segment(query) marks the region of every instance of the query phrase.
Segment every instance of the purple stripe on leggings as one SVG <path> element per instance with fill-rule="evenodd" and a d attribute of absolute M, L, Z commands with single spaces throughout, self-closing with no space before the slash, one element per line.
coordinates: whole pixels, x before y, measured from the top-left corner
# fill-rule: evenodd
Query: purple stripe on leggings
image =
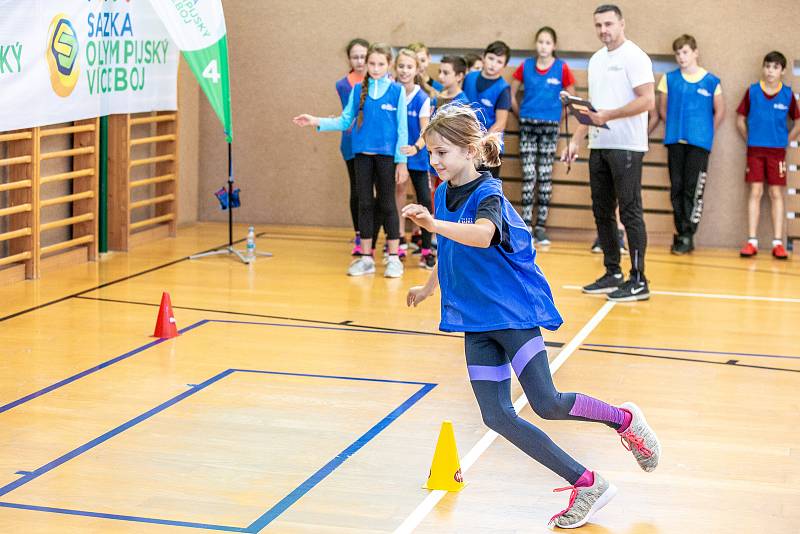
<path fill-rule="evenodd" d="M 530 361 L 539 353 L 546 350 L 545 344 L 542 337 L 538 336 L 525 343 L 517 352 L 514 356 L 511 363 L 512 366 L 516 375 L 519 376 Z"/>
<path fill-rule="evenodd" d="M 511 368 L 509 364 L 498 366 L 493 366 L 471 365 L 467 365 L 469 377 L 471 381 L 479 381 L 477 380 L 499 382 L 510 379 L 511 375 Z"/>
<path fill-rule="evenodd" d="M 577 392 L 575 402 L 569 413 L 571 415 L 593 420 L 614 423 L 620 425 L 624 422 L 625 416 L 624 412 L 620 409 L 594 398 L 578 393 Z"/>

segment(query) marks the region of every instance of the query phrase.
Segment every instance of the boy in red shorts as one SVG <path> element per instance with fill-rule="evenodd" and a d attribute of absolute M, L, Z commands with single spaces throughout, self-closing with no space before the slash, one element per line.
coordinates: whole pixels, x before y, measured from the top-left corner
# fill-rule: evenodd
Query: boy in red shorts
<path fill-rule="evenodd" d="M 761 81 L 750 86 L 738 108 L 737 127 L 747 144 L 747 163 L 746 180 L 750 185 L 748 208 L 748 241 L 740 251 L 740 257 L 754 257 L 758 250 L 757 229 L 762 193 L 766 181 L 771 201 L 773 229 L 772 256 L 784 260 L 789 257 L 783 245 L 784 193 L 786 182 L 786 148 L 790 140 L 800 138 L 800 107 L 790 87 L 783 85 L 781 78 L 786 68 L 786 58 L 781 52 L 773 51 L 766 55 L 763 61 Z M 792 130 L 788 127 L 789 120 L 794 122 Z"/>

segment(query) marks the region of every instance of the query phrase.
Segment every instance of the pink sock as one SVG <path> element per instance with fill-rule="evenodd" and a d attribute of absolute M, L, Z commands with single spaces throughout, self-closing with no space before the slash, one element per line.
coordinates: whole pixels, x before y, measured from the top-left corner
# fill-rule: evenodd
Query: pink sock
<path fill-rule="evenodd" d="M 586 469 L 579 479 L 575 482 L 574 487 L 591 487 L 594 483 L 594 474 L 591 470 Z"/>
<path fill-rule="evenodd" d="M 427 248 L 423 248 L 420 253 L 424 256 L 430 255 L 431 253 L 431 249 Z"/>
<path fill-rule="evenodd" d="M 629 427 L 632 420 L 632 414 L 629 410 L 620 408 L 624 415 L 624 419 L 617 431 L 620 434 L 626 431 Z"/>

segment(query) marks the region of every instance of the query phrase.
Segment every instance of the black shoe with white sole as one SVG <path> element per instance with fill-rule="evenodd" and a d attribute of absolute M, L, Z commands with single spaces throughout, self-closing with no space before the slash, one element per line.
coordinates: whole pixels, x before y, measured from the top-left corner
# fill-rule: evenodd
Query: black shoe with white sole
<path fill-rule="evenodd" d="M 587 285 L 582 288 L 582 292 L 589 294 L 608 294 L 616 291 L 624 284 L 624 278 L 622 273 L 613 274 L 608 272 L 591 284 Z"/>
<path fill-rule="evenodd" d="M 649 288 L 646 280 L 639 280 L 632 278 L 623 284 L 615 291 L 607 295 L 608 300 L 619 302 L 630 302 L 646 300 L 650 298 Z"/>

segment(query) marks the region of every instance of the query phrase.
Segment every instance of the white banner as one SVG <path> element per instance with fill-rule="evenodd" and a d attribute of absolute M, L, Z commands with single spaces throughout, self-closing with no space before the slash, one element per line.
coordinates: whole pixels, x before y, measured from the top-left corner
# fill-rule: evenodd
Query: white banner
<path fill-rule="evenodd" d="M 159 17 L 147 0 L 112 1 L 101 0 L 0 0 L 0 131 L 65 122 L 110 114 L 177 109 L 177 72 L 179 52 Z"/>

